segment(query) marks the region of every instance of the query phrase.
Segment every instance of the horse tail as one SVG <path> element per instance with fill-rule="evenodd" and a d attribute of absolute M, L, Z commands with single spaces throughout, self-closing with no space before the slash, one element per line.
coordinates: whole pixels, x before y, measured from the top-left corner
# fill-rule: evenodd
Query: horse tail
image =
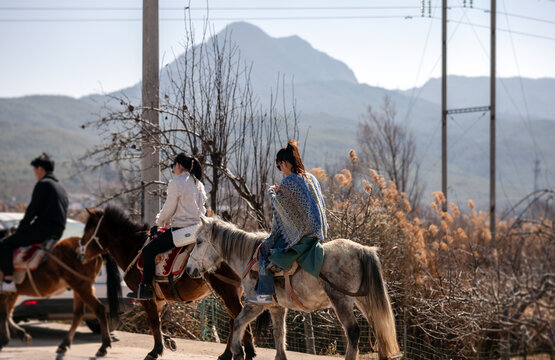
<path fill-rule="evenodd" d="M 372 320 L 376 336 L 380 358 L 386 358 L 398 354 L 400 350 L 397 341 L 396 330 L 393 312 L 388 294 L 386 285 L 383 279 L 381 265 L 375 248 L 365 247 L 363 251 L 359 253 L 359 256 L 363 272 L 361 288 L 367 290 L 365 296 L 357 298 L 364 304 L 362 311 L 366 313 L 368 321 Z"/>
<path fill-rule="evenodd" d="M 122 294 L 121 283 L 122 279 L 117 265 L 115 261 L 111 255 L 105 254 L 103 257 L 105 264 L 107 276 L 107 293 L 109 306 L 110 318 L 114 321 L 119 321 L 119 311 L 120 301 Z"/>

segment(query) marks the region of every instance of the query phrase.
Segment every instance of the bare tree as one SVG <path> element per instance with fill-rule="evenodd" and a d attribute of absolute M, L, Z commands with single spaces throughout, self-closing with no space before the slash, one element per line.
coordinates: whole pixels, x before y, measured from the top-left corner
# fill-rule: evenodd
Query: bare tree
<path fill-rule="evenodd" d="M 205 178 L 210 195 L 210 207 L 217 213 L 224 212 L 236 221 L 254 219 L 257 227 L 267 228 L 269 224 L 268 209 L 266 203 L 266 190 L 275 172 L 273 157 L 276 150 L 285 139 L 297 137 L 298 131 L 294 103 L 288 107 L 283 93 L 283 112 L 277 110 L 278 96 L 273 96 L 268 107 L 261 106 L 250 85 L 250 66 L 241 61 L 239 49 L 233 43 L 229 32 L 206 39 L 206 30 L 200 43 L 196 41 L 192 27 L 185 36 L 185 52 L 166 73 L 169 85 L 164 89 L 159 109 L 153 109 L 160 113 L 160 129 L 152 128 L 160 140 L 158 145 L 164 165 L 179 152 L 186 151 L 198 157 L 205 167 Z M 104 137 L 105 143 L 89 152 L 86 157 L 90 161 L 89 168 L 98 168 L 106 164 L 114 165 L 119 164 L 121 179 L 136 179 L 137 161 L 140 156 L 139 146 L 142 137 L 150 135 L 140 131 L 145 120 L 141 117 L 142 107 L 133 105 L 129 99 L 118 99 L 123 109 L 110 111 L 108 115 L 93 124 Z M 125 191 L 141 190 L 135 186 Z"/>
<path fill-rule="evenodd" d="M 370 105 L 368 108 L 367 117 L 358 124 L 357 141 L 360 148 L 359 156 L 362 165 L 375 169 L 379 173 L 385 175 L 388 180 L 392 180 L 400 191 L 406 193 L 413 208 L 418 208 L 423 191 L 419 176 L 419 163 L 416 157 L 416 146 L 414 137 L 408 128 L 397 123 L 395 119 L 397 114 L 394 103 L 386 96 L 381 107 L 381 112 L 377 112 Z"/>

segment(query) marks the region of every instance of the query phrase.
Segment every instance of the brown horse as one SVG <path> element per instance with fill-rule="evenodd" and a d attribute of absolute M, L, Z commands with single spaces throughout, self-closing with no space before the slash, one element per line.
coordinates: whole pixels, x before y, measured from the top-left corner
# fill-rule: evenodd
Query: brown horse
<path fill-rule="evenodd" d="M 58 242 L 53 249 L 51 254 L 36 270 L 32 271 L 32 283 L 27 275 L 23 282 L 17 285 L 17 293 L 0 293 L 0 349 L 9 343 L 10 335 L 19 337 L 27 346 L 31 343 L 31 336 L 23 329 L 14 323 L 12 316 L 13 309 L 19 295 L 46 297 L 64 291 L 69 285 L 74 291 L 74 308 L 72 326 L 57 349 L 57 353 L 64 354 L 70 346 L 78 326 L 84 315 L 84 306 L 87 305 L 94 313 L 99 321 L 102 338 L 102 344 L 95 356 L 104 356 L 107 352 L 107 348 L 111 346 L 111 340 L 108 327 L 107 313 L 105 307 L 94 294 L 93 284 L 101 268 L 103 262 L 101 257 L 97 256 L 90 262 L 83 264 L 78 260 L 76 250 L 80 237 L 71 237 Z M 107 264 L 108 287 L 113 289 L 114 281 L 119 287 L 121 279 L 116 265 L 111 257 L 105 257 Z M 118 302 L 117 293 L 109 290 L 109 299 L 112 317 L 118 317 Z"/>
<path fill-rule="evenodd" d="M 159 284 L 165 299 L 139 300 L 147 315 L 149 325 L 155 341 L 153 350 L 146 355 L 145 360 L 157 359 L 162 353 L 165 345 L 175 352 L 175 342 L 167 335 L 161 332 L 160 313 L 167 300 L 174 301 L 192 301 L 202 299 L 211 293 L 211 288 L 218 294 L 223 301 L 231 318 L 229 326 L 230 332 L 225 351 L 218 359 L 223 360 L 230 360 L 232 356 L 230 348 L 233 328 L 233 319 L 240 313 L 242 308 L 241 299 L 242 291 L 239 277 L 226 264 L 216 269 L 215 274 L 206 275 L 206 281 L 202 279 L 193 279 L 184 273 L 180 279 L 175 282 L 175 294 L 168 284 Z M 133 222 L 118 208 L 109 207 L 104 210 L 90 210 L 81 244 L 85 257 L 97 256 L 100 252 L 109 253 L 113 256 L 120 267 L 126 271 L 124 279 L 130 289 L 136 290 L 141 279 L 141 274 L 135 265 L 137 255 L 148 237 L 148 227 L 139 225 Z M 247 359 L 252 359 L 256 356 L 252 340 L 252 334 L 249 327 L 243 339 Z"/>

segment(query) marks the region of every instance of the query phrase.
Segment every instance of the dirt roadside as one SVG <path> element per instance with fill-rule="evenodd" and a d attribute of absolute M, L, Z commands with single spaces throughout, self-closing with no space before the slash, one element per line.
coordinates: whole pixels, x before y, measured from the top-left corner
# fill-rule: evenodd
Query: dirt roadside
<path fill-rule="evenodd" d="M 33 336 L 33 342 L 30 346 L 26 346 L 18 339 L 13 339 L 8 346 L 0 351 L 0 360 L 31 360 L 48 359 L 67 360 L 96 359 L 94 355 L 100 346 L 100 336 L 92 333 L 85 327 L 80 327 L 77 332 L 72 346 L 64 356 L 56 356 L 55 352 L 69 325 L 46 322 L 24 324 L 25 329 Z M 102 359 L 143 359 L 152 348 L 153 344 L 152 336 L 115 331 L 114 335 L 119 341 L 113 343 L 112 348 L 108 350 L 108 355 Z M 172 352 L 166 349 L 161 359 L 174 360 L 172 359 L 215 360 L 225 350 L 225 344 L 221 344 L 180 339 L 175 339 L 177 346 L 177 352 Z M 329 356 L 317 356 L 288 351 L 287 355 L 289 360 L 336 360 L 341 358 Z M 257 348 L 257 360 L 273 360 L 275 355 L 275 349 Z"/>

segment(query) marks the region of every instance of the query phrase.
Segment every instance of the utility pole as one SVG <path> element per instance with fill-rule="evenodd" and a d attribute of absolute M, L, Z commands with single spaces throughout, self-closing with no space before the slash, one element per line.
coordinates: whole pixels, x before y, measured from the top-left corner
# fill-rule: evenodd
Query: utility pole
<path fill-rule="evenodd" d="M 443 211 L 447 210 L 447 116 L 450 114 L 490 111 L 490 216 L 490 230 L 492 238 L 491 246 L 495 246 L 495 235 L 496 221 L 495 217 L 496 207 L 495 201 L 496 197 L 496 134 L 495 124 L 496 110 L 496 41 L 496 0 L 491 0 L 491 11 L 490 74 L 490 106 L 482 106 L 457 109 L 447 109 L 447 33 L 446 29 L 447 15 L 447 0 L 442 0 L 442 192 L 444 193 L 446 200 L 443 206 Z"/>
<path fill-rule="evenodd" d="M 490 230 L 492 238 L 492 245 L 495 246 L 496 224 L 495 214 L 496 214 L 496 149 L 496 126 L 495 122 L 496 114 L 496 0 L 491 0 L 491 21 L 490 62 Z"/>
<path fill-rule="evenodd" d="M 142 211 L 143 222 L 153 225 L 157 214 L 160 208 L 160 203 L 158 191 L 158 183 L 160 178 L 159 161 L 159 115 L 157 111 L 159 107 L 159 27 L 158 0 L 143 0 L 143 46 L 142 53 L 143 57 L 142 78 L 143 136 L 141 168 L 141 179 L 144 191 L 144 203 Z"/>
<path fill-rule="evenodd" d="M 445 197 L 445 201 L 443 204 L 443 211 L 447 211 L 447 0 L 442 0 L 442 110 L 441 108 L 442 114 L 442 191 Z"/>

